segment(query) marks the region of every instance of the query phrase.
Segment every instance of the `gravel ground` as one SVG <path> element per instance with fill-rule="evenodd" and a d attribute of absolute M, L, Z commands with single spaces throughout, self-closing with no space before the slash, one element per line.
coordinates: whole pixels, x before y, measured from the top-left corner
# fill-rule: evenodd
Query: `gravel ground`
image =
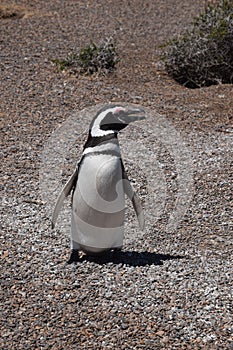
<path fill-rule="evenodd" d="M 159 57 L 161 44 L 190 25 L 193 17 L 202 10 L 206 1 L 138 1 L 54 1 L 17 1 L 13 18 L 0 18 L 1 34 L 0 38 L 1 76 L 0 94 L 2 186 L 1 225 L 1 269 L 2 273 L 1 304 L 1 349 L 229 349 L 233 349 L 232 329 L 232 192 L 230 186 L 232 182 L 232 85 L 222 85 L 193 90 L 179 86 L 166 75 Z M 43 149 L 48 150 L 48 140 L 55 140 L 66 120 L 71 120 L 77 128 L 76 142 L 59 158 L 54 147 L 55 164 L 54 171 L 58 171 L 57 183 L 67 179 L 78 157 L 85 137 L 83 133 L 91 117 L 80 111 L 85 107 L 117 101 L 144 106 L 147 114 L 147 121 L 130 126 L 121 134 L 120 140 L 128 172 L 144 203 L 146 222 L 146 232 L 140 233 L 130 203 L 127 213 L 125 245 L 122 253 L 110 253 L 98 258 L 83 256 L 79 262 L 68 265 L 69 249 L 69 238 L 66 233 L 69 218 L 63 213 L 55 230 L 50 229 L 50 214 L 58 189 L 43 180 Z M 63 57 L 76 48 L 108 34 L 116 38 L 121 59 L 116 72 L 108 77 L 75 77 L 57 72 L 49 59 Z M 41 184 L 47 188 L 48 193 L 41 193 Z M 69 133 L 59 141 L 69 141 Z"/>

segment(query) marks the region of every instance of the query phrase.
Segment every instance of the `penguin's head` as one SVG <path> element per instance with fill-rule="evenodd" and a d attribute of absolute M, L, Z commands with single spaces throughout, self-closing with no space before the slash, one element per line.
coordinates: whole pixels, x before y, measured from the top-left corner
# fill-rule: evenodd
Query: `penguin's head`
<path fill-rule="evenodd" d="M 138 121 L 145 119 L 144 112 L 141 108 L 130 108 L 119 106 L 109 106 L 100 110 L 95 117 L 92 122 L 90 126 L 90 131 L 92 136 L 103 136 L 112 133 L 117 133 L 131 123 L 131 122 Z"/>

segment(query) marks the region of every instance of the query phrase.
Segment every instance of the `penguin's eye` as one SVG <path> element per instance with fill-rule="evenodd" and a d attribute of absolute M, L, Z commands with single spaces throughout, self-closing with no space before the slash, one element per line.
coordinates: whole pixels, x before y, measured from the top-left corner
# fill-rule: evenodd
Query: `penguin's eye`
<path fill-rule="evenodd" d="M 121 107 L 117 107 L 115 111 L 114 110 L 114 114 L 119 114 L 127 112 L 125 111 L 127 110 Z"/>

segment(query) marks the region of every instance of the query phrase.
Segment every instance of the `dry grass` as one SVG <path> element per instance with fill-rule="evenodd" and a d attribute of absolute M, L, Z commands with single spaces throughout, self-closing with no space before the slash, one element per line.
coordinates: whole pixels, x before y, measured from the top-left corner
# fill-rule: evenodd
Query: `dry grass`
<path fill-rule="evenodd" d="M 24 17 L 27 12 L 26 9 L 21 6 L 19 6 L 11 4 L 1 4 L 0 7 L 0 19 L 6 19 L 13 18 L 11 19 L 20 18 Z"/>
<path fill-rule="evenodd" d="M 38 16 L 36 17 L 43 16 L 50 16 L 53 14 L 49 13 L 41 13 L 37 11 L 33 11 L 21 5 L 12 4 L 8 4 L 4 3 L 6 4 L 0 4 L 0 20 L 11 19 L 17 19 L 28 18 L 34 16 Z"/>

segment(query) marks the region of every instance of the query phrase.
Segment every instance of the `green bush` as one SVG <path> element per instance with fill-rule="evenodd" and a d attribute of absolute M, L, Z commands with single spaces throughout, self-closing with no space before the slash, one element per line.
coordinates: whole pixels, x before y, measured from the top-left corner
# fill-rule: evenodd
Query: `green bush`
<path fill-rule="evenodd" d="M 178 83 L 190 88 L 198 88 L 204 86 L 208 86 L 221 83 L 233 83 L 233 1 L 224 0 L 214 6 L 208 5 L 203 13 L 195 19 L 192 30 L 188 31 L 180 38 L 172 40 L 166 48 L 164 57 L 166 69 L 169 75 L 173 77 Z"/>
<path fill-rule="evenodd" d="M 77 73 L 86 74 L 90 75 L 96 73 L 103 73 L 105 74 L 113 71 L 118 61 L 116 50 L 116 46 L 112 38 L 105 38 L 99 45 L 92 43 L 81 49 L 76 53 L 74 53 L 63 59 L 53 59 L 52 62 L 55 63 L 60 71 L 69 70 L 73 73 Z"/>

